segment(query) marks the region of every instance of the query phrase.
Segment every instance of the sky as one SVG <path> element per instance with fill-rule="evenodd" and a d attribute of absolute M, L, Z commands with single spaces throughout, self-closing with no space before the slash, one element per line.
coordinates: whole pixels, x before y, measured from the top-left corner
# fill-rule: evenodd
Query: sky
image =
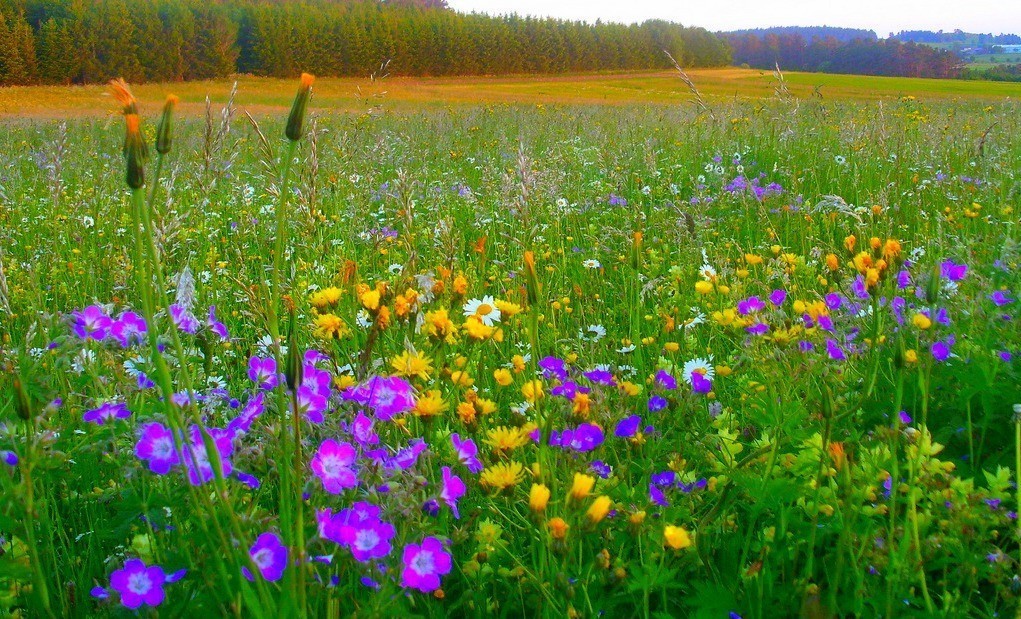
<path fill-rule="evenodd" d="M 448 0 L 448 5 L 457 11 L 497 14 L 513 13 L 588 21 L 642 22 L 648 19 L 663 19 L 691 26 L 701 26 L 713 31 L 775 26 L 819 26 L 823 25 L 872 29 L 881 37 L 902 30 L 963 30 L 968 32 L 1021 34 L 1021 0 L 847 0 L 831 2 L 826 0 L 726 0 L 722 2 L 681 0 Z"/>

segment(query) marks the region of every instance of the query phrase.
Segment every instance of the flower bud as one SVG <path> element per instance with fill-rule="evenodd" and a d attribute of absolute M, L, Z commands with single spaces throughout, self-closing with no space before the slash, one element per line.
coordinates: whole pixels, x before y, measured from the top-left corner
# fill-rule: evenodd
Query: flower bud
<path fill-rule="evenodd" d="M 300 139 L 302 135 L 305 115 L 308 102 L 310 100 L 312 85 L 314 81 L 314 76 L 307 73 L 303 73 L 300 81 L 300 85 L 291 109 L 288 119 L 285 132 L 286 138 L 292 141 L 296 141 Z"/>
<path fill-rule="evenodd" d="M 126 161 L 126 179 L 128 186 L 132 189 L 140 189 L 145 185 L 144 172 L 144 164 L 148 155 L 148 151 L 140 129 L 141 119 L 137 114 L 125 114 L 126 128 L 124 147 L 124 153 Z"/>
<path fill-rule="evenodd" d="M 157 152 L 164 155 L 170 152 L 172 144 L 172 116 L 173 110 L 179 99 L 174 95 L 169 95 L 166 99 L 161 117 L 157 126 L 155 147 Z"/>
<path fill-rule="evenodd" d="M 18 376 L 14 376 L 15 405 L 16 411 L 20 418 L 26 421 L 30 419 L 32 415 L 30 398 L 23 384 Z"/>

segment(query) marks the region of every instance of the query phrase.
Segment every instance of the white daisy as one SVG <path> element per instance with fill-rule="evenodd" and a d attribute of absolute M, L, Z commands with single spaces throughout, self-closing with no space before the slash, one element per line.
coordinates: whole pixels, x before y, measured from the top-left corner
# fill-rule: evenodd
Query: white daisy
<path fill-rule="evenodd" d="M 685 362 L 682 371 L 682 376 L 685 381 L 690 384 L 692 383 L 692 375 L 697 371 L 703 375 L 706 379 L 712 379 L 715 374 L 715 370 L 711 362 L 712 358 L 711 355 L 708 359 L 702 358 L 695 358 Z"/>
<path fill-rule="evenodd" d="M 590 325 L 580 331 L 578 337 L 581 339 L 592 342 L 596 342 L 606 336 L 606 329 L 601 325 Z"/>
<path fill-rule="evenodd" d="M 617 352 L 623 354 L 627 354 L 632 352 L 636 349 L 636 345 L 632 344 L 625 346 L 620 347 L 622 348 L 617 349 Z"/>
<path fill-rule="evenodd" d="M 597 260 L 593 259 L 588 259 L 583 261 L 582 265 L 586 268 L 591 269 L 598 269 L 602 267 L 601 263 Z"/>
<path fill-rule="evenodd" d="M 494 297 L 488 294 L 481 299 L 470 299 L 463 307 L 465 317 L 475 316 L 479 318 L 485 326 L 492 327 L 495 322 L 499 322 L 501 317 L 500 310 L 496 308 Z"/>
<path fill-rule="evenodd" d="M 356 317 L 356 322 L 360 327 L 364 328 L 368 328 L 372 326 L 372 322 L 371 317 L 367 310 L 361 309 L 358 313 Z"/>

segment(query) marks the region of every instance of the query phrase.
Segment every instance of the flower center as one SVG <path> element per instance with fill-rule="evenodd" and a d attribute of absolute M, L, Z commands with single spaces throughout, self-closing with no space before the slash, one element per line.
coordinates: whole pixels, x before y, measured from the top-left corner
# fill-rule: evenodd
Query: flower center
<path fill-rule="evenodd" d="M 130 574 L 128 581 L 128 590 L 137 595 L 143 595 L 149 592 L 152 587 L 152 583 L 148 575 L 149 574 L 142 572 Z"/>
<path fill-rule="evenodd" d="M 434 563 L 432 553 L 428 551 L 420 551 L 411 562 L 410 566 L 417 574 L 422 575 L 431 574 L 434 570 Z"/>
<path fill-rule="evenodd" d="M 476 311 L 476 315 L 485 316 L 489 314 L 493 311 L 493 307 L 488 304 L 484 303 L 479 305 Z"/>
<path fill-rule="evenodd" d="M 376 547 L 379 542 L 379 535 L 373 529 L 362 529 L 356 534 L 355 543 L 356 548 L 361 551 L 367 551 Z"/>

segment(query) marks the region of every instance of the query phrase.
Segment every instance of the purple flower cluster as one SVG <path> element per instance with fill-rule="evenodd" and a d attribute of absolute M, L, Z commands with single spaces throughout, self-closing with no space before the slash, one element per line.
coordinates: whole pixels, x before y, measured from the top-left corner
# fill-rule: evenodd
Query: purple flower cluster
<path fill-rule="evenodd" d="M 100 342 L 108 339 L 116 341 L 120 346 L 126 348 L 143 342 L 147 332 L 147 326 L 145 320 L 135 312 L 129 311 L 123 312 L 115 319 L 106 314 L 102 306 L 93 305 L 72 313 L 72 330 L 76 336 L 83 340 L 92 340 Z"/>

